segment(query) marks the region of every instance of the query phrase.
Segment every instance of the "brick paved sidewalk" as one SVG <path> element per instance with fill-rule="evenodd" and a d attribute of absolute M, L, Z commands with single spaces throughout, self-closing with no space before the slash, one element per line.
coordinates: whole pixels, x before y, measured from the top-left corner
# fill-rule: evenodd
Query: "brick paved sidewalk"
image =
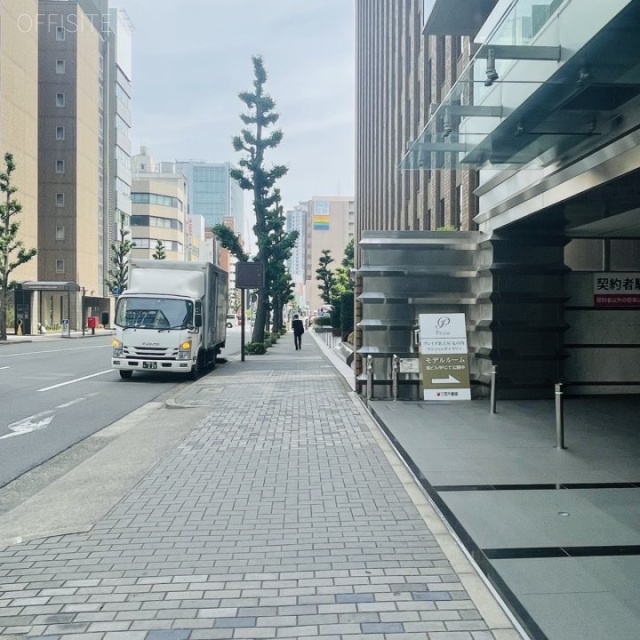
<path fill-rule="evenodd" d="M 520 638 L 502 612 L 390 450 L 360 404 L 310 339 L 296 352 L 288 335 L 268 355 L 227 363 L 191 387 L 191 402 L 210 405 L 208 416 L 88 533 L 66 535 L 0 548 L 0 637 L 81 640 L 192 640 L 266 638 L 485 640 Z M 447 558 L 455 558 L 456 572 Z M 474 601 L 465 585 L 474 591 Z"/>

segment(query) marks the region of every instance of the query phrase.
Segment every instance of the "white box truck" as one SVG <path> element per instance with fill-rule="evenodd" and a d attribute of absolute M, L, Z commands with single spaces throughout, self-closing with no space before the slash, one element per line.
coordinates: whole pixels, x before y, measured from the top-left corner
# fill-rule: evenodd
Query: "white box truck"
<path fill-rule="evenodd" d="M 119 370 L 121 378 L 129 379 L 135 371 L 186 373 L 196 380 L 205 368 L 213 368 L 218 354 L 225 345 L 228 298 L 228 274 L 211 263 L 132 259 L 129 264 L 128 288 L 118 298 L 115 312 L 112 367 Z"/>

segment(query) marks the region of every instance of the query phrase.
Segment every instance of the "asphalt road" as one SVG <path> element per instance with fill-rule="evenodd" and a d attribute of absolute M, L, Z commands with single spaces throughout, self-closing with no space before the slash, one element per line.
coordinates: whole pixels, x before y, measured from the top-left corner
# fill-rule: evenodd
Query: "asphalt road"
<path fill-rule="evenodd" d="M 111 336 L 97 336 L 78 339 L 54 339 L 4 345 L 0 348 L 0 488 L 15 479 L 149 402 L 171 392 L 177 385 L 189 384 L 185 377 L 156 374 L 135 374 L 130 380 L 124 381 L 110 367 Z M 222 355 L 228 358 L 239 357 L 240 327 L 235 327 L 227 331 L 227 346 Z"/>

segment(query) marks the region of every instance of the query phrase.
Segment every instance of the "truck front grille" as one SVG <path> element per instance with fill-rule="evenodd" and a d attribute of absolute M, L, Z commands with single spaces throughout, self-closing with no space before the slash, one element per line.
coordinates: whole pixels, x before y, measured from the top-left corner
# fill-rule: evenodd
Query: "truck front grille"
<path fill-rule="evenodd" d="M 177 348 L 168 349 L 170 348 L 150 347 L 125 347 L 123 350 L 124 356 L 130 358 L 139 358 L 149 360 L 155 360 L 176 359 L 178 352 Z"/>

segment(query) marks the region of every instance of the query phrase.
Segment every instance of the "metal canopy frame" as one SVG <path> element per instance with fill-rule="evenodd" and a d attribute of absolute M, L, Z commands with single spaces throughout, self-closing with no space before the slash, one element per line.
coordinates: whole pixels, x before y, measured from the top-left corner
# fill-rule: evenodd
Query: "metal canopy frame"
<path fill-rule="evenodd" d="M 637 47 L 637 34 L 640 30 L 640 3 L 630 3 L 579 50 L 564 51 L 561 45 L 558 11 L 561 0 L 515 0 L 483 44 L 475 44 L 473 58 L 441 104 L 437 105 L 425 127 L 408 148 L 399 165 L 401 170 L 476 169 L 544 169 L 554 166 L 583 147 L 593 147 L 600 137 L 609 133 L 617 112 L 629 102 L 640 98 L 640 51 Z"/>

